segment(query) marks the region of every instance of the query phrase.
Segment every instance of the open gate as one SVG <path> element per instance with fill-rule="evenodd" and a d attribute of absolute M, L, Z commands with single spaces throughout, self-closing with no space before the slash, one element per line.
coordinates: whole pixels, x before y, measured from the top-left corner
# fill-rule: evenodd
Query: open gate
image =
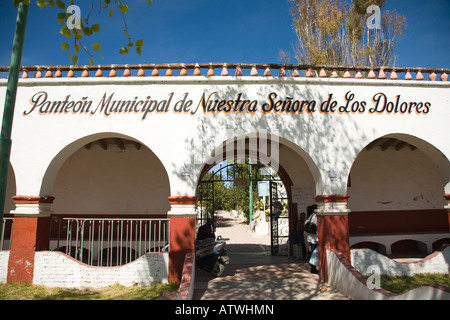
<path fill-rule="evenodd" d="M 242 166 L 242 164 L 232 163 L 227 163 L 223 166 L 216 166 L 216 170 L 211 170 L 199 183 L 197 190 L 197 195 L 200 205 L 197 219 L 199 225 L 205 224 L 207 219 L 211 219 L 213 226 L 215 232 L 216 228 L 216 211 L 220 209 L 215 197 L 219 189 L 218 183 L 232 187 L 251 187 L 258 185 L 259 181 L 269 181 L 269 201 L 271 249 L 271 255 L 288 255 L 289 231 L 290 212 L 289 199 L 285 185 L 281 178 L 274 173 L 267 173 L 267 169 L 265 174 L 254 174 L 262 168 L 271 168 L 260 163 L 252 163 L 246 159 L 247 173 L 237 171 L 237 166 Z M 230 171 L 234 174 L 229 175 Z M 230 167 L 236 166 L 234 169 Z"/>
<path fill-rule="evenodd" d="M 283 205 L 288 203 L 288 198 L 287 194 L 280 192 L 279 188 L 279 184 L 283 182 L 275 180 L 270 180 L 270 209 L 271 241 L 271 255 L 288 255 L 289 251 L 288 245 L 289 241 L 289 219 L 290 217 L 288 208 L 284 208 Z"/>

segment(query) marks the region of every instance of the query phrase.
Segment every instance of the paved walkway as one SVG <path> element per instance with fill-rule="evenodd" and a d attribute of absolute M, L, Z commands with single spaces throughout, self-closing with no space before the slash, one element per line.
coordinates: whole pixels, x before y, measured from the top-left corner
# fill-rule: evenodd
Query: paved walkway
<path fill-rule="evenodd" d="M 310 273 L 310 268 L 306 261 L 284 256 L 271 256 L 270 251 L 270 236 L 260 235 L 251 232 L 248 226 L 225 211 L 219 211 L 216 235 L 220 235 L 224 238 L 228 238 L 226 247 L 231 261 L 226 267 L 224 272 L 220 277 L 216 278 L 201 270 L 197 270 L 193 300 L 344 300 L 349 299 L 329 286 L 322 294 L 318 275 Z"/>

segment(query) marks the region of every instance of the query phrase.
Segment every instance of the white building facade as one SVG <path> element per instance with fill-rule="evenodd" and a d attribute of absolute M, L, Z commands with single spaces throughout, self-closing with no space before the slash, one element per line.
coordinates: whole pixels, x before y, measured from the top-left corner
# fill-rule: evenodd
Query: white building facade
<path fill-rule="evenodd" d="M 270 165 L 282 177 L 289 190 L 305 190 L 302 203 L 289 201 L 292 227 L 308 204 L 318 203 L 320 251 L 330 247 L 343 251 L 348 257 L 352 237 L 361 237 L 360 242 L 370 242 L 369 235 L 425 233 L 441 233 L 439 240 L 449 238 L 450 164 L 449 122 L 450 118 L 450 86 L 444 75 L 440 81 L 421 80 L 417 71 L 417 80 L 380 79 L 369 72 L 367 78 L 360 78 L 356 70 L 350 70 L 355 76 L 338 77 L 336 72 L 321 77 L 297 76 L 297 70 L 290 66 L 288 76 L 270 76 L 253 68 L 249 76 L 227 74 L 226 67 L 206 70 L 193 66 L 193 75 L 183 76 L 184 69 L 180 67 L 180 76 L 155 76 L 146 67 L 132 70 L 136 75 L 128 75 L 126 66 L 124 76 L 113 76 L 117 69 L 104 67 L 72 77 L 52 68 L 43 78 L 37 68 L 35 78 L 23 78 L 19 81 L 12 132 L 12 143 L 5 215 L 35 220 L 35 231 L 40 220 L 54 217 L 122 217 L 171 218 L 170 236 L 179 228 L 188 228 L 189 245 L 179 244 L 180 252 L 174 265 L 173 277 L 179 276 L 184 253 L 192 249 L 197 186 L 203 174 L 217 162 L 240 156 L 252 157 Z M 7 80 L 0 78 L 0 101 L 4 101 Z M 11 270 L 14 258 L 12 245 L 9 266 Z M 44 235 L 41 249 L 49 250 Z M 171 242 L 171 250 L 178 250 L 176 244 Z M 13 233 L 20 227 L 15 221 Z"/>

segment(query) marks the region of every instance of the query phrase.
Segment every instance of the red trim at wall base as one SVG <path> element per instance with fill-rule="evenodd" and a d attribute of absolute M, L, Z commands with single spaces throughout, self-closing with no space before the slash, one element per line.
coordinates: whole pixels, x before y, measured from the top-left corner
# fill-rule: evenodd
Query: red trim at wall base
<path fill-rule="evenodd" d="M 53 202 L 55 198 L 51 196 L 28 196 L 18 195 L 12 197 L 14 201 L 15 204 L 25 204 L 46 203 L 53 203 Z"/>
<path fill-rule="evenodd" d="M 195 196 L 172 196 L 168 198 L 171 205 L 179 205 L 183 204 L 184 205 L 189 205 L 187 204 L 193 205 L 197 203 L 198 198 Z"/>
<path fill-rule="evenodd" d="M 350 196 L 348 195 L 318 195 L 314 196 L 315 201 L 318 202 L 330 203 L 335 202 L 348 202 L 348 200 Z"/>
<path fill-rule="evenodd" d="M 427 210 L 408 210 L 386 211 L 353 211 L 349 212 L 349 235 L 387 234 L 411 233 L 426 232 L 447 232 L 450 230 L 449 226 L 450 222 L 450 213 L 444 209 L 431 209 Z"/>
<path fill-rule="evenodd" d="M 326 249 L 332 249 L 342 253 L 349 262 L 350 260 L 349 238 L 348 225 L 348 215 L 318 215 L 318 227 L 319 265 L 320 267 L 319 272 L 321 281 L 326 282 L 328 281 L 328 275 L 326 255 Z"/>
<path fill-rule="evenodd" d="M 186 254 L 190 252 L 195 252 L 195 218 L 189 218 L 182 217 L 178 218 L 170 218 L 170 240 L 169 263 L 169 271 L 168 278 L 169 282 L 174 281 L 181 281 L 183 266 Z"/>
<path fill-rule="evenodd" d="M 35 251 L 45 250 L 48 249 L 49 221 L 49 217 L 36 218 L 38 217 L 14 217 L 14 225 L 12 234 L 10 255 L 9 258 L 7 280 L 8 283 L 15 282 L 25 282 L 32 283 L 34 270 L 34 257 Z"/>

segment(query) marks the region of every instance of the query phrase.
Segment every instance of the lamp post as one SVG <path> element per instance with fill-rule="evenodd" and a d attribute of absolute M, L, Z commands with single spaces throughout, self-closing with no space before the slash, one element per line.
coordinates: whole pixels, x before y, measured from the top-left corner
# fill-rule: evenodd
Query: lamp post
<path fill-rule="evenodd" d="M 25 35 L 27 17 L 28 13 L 28 5 L 21 2 L 18 6 L 18 10 L 14 37 L 7 85 L 5 99 L 0 139 L 0 222 L 0 236 L 1 236 L 3 225 L 3 215 L 5 203 L 7 180 L 9 165 L 11 146 L 11 135 L 18 81 L 21 62 L 22 52 Z"/>

